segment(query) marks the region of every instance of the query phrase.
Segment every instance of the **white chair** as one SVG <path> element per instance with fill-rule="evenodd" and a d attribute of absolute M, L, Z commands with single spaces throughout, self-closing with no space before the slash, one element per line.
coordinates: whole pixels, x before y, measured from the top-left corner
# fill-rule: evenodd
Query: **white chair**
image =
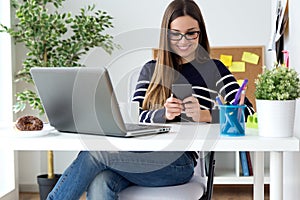
<path fill-rule="evenodd" d="M 200 157 L 197 162 L 199 163 L 195 168 L 195 173 L 191 180 L 187 183 L 180 185 L 161 187 L 153 187 L 135 186 L 131 186 L 122 191 L 119 195 L 119 200 L 210 200 L 212 196 L 213 188 L 213 179 L 215 163 L 214 156 L 214 152 L 210 152 L 209 167 L 208 177 L 206 179 L 205 172 L 205 162 L 204 153 L 202 152 Z"/>
<path fill-rule="evenodd" d="M 213 180 L 215 164 L 214 156 L 214 152 L 210 152 L 208 172 L 208 176 L 206 178 L 205 167 L 205 159 L 204 152 L 200 152 L 200 156 L 197 161 L 197 166 L 195 167 L 195 171 L 194 175 L 191 180 L 187 183 L 180 185 L 161 187 L 151 187 L 135 186 L 131 186 L 122 191 L 119 195 L 119 200 L 199 200 L 210 200 L 212 195 L 213 187 Z M 128 91 L 131 99 L 133 95 L 137 81 L 140 69 L 134 69 L 129 80 L 129 84 Z"/>

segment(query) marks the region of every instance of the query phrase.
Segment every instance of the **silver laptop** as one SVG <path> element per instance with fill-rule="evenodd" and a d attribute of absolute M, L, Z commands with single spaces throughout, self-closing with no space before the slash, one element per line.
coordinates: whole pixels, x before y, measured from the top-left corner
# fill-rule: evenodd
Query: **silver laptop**
<path fill-rule="evenodd" d="M 75 67 L 56 67 L 50 68 L 40 67 L 42 68 L 35 67 L 30 70 L 32 76 L 46 113 L 51 126 L 55 127 L 58 131 L 65 132 L 91 134 L 125 137 L 129 137 L 161 133 L 170 131 L 170 127 L 166 125 L 129 124 L 124 123 L 107 69 L 103 68 Z"/>

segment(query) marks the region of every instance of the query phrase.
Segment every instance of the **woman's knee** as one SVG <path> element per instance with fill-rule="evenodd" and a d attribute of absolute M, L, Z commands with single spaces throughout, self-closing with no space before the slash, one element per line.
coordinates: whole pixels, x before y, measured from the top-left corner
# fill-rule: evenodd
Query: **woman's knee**
<path fill-rule="evenodd" d="M 89 186 L 88 190 L 101 190 L 106 189 L 111 187 L 112 177 L 111 171 L 107 170 L 101 172 L 97 175 Z"/>
<path fill-rule="evenodd" d="M 87 192 L 87 198 L 88 200 L 105 199 L 117 199 L 117 196 L 120 191 L 129 185 L 129 182 L 122 177 L 118 174 L 112 171 L 108 170 L 104 170 L 96 176 L 92 182 L 89 186 Z"/>

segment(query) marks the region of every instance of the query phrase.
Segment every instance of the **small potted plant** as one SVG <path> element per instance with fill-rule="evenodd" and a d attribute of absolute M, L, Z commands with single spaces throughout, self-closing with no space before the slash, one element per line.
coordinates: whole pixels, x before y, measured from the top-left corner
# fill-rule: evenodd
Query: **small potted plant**
<path fill-rule="evenodd" d="M 27 55 L 22 64 L 22 68 L 16 73 L 16 81 L 21 82 L 25 85 L 26 89 L 22 91 L 17 92 L 16 97 L 16 103 L 13 108 L 15 112 L 22 112 L 28 104 L 34 110 L 38 111 L 41 116 L 45 113 L 39 97 L 33 89 L 33 81 L 29 71 L 33 67 L 80 67 L 84 65 L 79 62 L 81 57 L 87 53 L 91 48 L 100 47 L 108 53 L 112 53 L 113 49 L 120 47 L 114 43 L 111 35 L 105 33 L 106 29 L 112 28 L 112 17 L 104 11 L 99 10 L 95 10 L 95 6 L 88 6 L 80 10 L 80 13 L 74 16 L 70 13 L 66 13 L 60 12 L 60 8 L 65 0 L 26 0 L 22 1 L 12 0 L 12 5 L 15 9 L 17 22 L 11 29 L 6 25 L 0 23 L 0 33 L 3 32 L 10 34 L 14 39 L 15 43 L 23 43 L 27 50 Z M 52 188 L 60 175 L 54 174 L 53 163 L 53 153 L 50 149 L 48 152 L 48 174 L 38 176 L 38 182 L 40 185 L 40 190 L 41 199 L 45 199 L 48 193 Z M 41 187 L 41 181 L 45 187 Z M 45 188 L 45 192 L 41 190 L 41 188 Z"/>
<path fill-rule="evenodd" d="M 259 135 L 267 137 L 289 137 L 293 134 L 295 114 L 296 99 L 300 97 L 300 81 L 298 73 L 294 69 L 286 67 L 285 65 L 276 64 L 272 69 L 268 69 L 265 67 L 263 67 L 263 73 L 258 75 L 257 79 L 255 81 L 256 88 L 255 93 L 258 121 Z"/>

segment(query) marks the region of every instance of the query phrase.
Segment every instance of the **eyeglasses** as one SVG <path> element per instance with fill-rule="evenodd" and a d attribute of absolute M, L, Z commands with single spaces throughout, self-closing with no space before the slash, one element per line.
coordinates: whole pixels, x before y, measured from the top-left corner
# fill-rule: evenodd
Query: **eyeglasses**
<path fill-rule="evenodd" d="M 178 32 L 173 32 L 171 31 L 167 34 L 169 35 L 169 39 L 173 41 L 180 41 L 184 36 L 186 40 L 193 40 L 197 39 L 200 33 L 200 31 L 191 31 L 184 34 L 182 34 Z"/>

